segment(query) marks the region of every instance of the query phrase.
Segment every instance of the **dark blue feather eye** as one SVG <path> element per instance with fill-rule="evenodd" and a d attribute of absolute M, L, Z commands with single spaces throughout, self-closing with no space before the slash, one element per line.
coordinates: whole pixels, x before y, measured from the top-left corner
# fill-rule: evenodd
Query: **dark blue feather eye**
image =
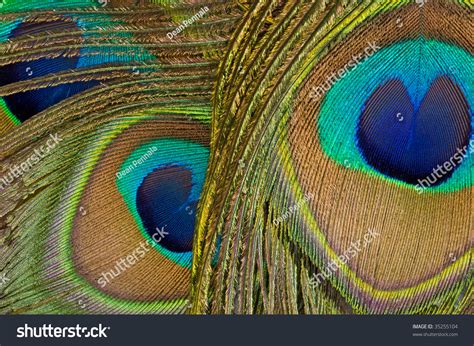
<path fill-rule="evenodd" d="M 209 153 L 209 148 L 189 140 L 170 138 L 162 138 L 151 142 L 147 143 L 134 150 L 122 164 L 120 170 L 116 175 L 116 182 L 118 189 L 122 196 L 140 231 L 155 247 L 162 255 L 185 267 L 189 267 L 191 263 L 195 216 L 195 210 L 204 181 Z"/>
<path fill-rule="evenodd" d="M 454 167 L 428 185 L 432 190 L 456 190 L 465 186 L 466 178 L 470 173 L 468 158 L 472 155 L 466 149 L 472 141 L 472 84 L 469 79 L 471 75 L 472 55 L 460 47 L 421 37 L 384 47 L 362 61 L 341 79 L 336 80 L 324 97 L 318 120 L 318 132 L 322 148 L 329 157 L 341 165 L 366 172 L 412 188 L 429 176 L 441 165 L 448 161 Z M 419 67 L 420 54 L 426 61 Z"/>
<path fill-rule="evenodd" d="M 23 122 L 34 115 L 67 98 L 99 84 L 97 81 L 89 81 L 85 82 L 79 82 L 67 83 L 54 86 L 21 92 L 5 96 L 4 101 L 9 109 L 17 119 Z M 67 57 L 41 58 L 36 60 L 15 62 L 11 64 L 0 67 L 0 86 L 6 85 L 68 70 L 72 70 L 78 67 L 79 57 L 76 55 Z M 70 21 L 57 20 L 57 21 L 42 23 L 21 23 L 9 33 L 9 38 L 12 39 L 54 30 L 60 29 L 71 33 L 80 29 L 74 22 Z"/>
<path fill-rule="evenodd" d="M 195 215 L 197 200 L 190 199 L 193 182 L 192 171 L 188 168 L 184 166 L 174 165 L 167 165 L 154 170 L 145 177 L 138 189 L 136 202 L 138 211 L 146 231 L 155 241 L 168 250 L 175 252 L 184 252 L 191 251 L 194 231 Z"/>
<path fill-rule="evenodd" d="M 397 179 L 413 184 L 431 175 L 433 169 L 448 161 L 458 153 L 458 149 L 466 147 L 469 143 L 471 131 L 471 121 L 467 101 L 457 83 L 452 81 L 449 76 L 443 75 L 435 79 L 419 105 L 414 105 L 403 83 L 398 79 L 392 79 L 375 89 L 366 102 L 358 124 L 357 134 L 358 144 L 364 157 L 370 165 L 382 173 Z M 452 169 L 431 184 L 435 186 L 447 180 L 452 174 Z"/>
<path fill-rule="evenodd" d="M 42 50 L 36 47 L 32 60 L 26 60 L 14 61 L 8 65 L 0 66 L 0 86 L 3 86 L 69 71 L 73 72 L 82 69 L 92 68 L 97 65 L 110 63 L 114 64 L 133 63 L 153 58 L 154 57 L 141 47 L 123 47 L 123 41 L 131 40 L 131 35 L 116 28 L 117 23 L 109 20 L 107 16 L 92 15 L 80 17 L 67 16 L 52 21 L 36 22 L 20 22 L 10 23 L 6 28 L 14 27 L 11 31 L 4 33 L 0 30 L 0 41 L 8 40 L 21 42 L 27 40 L 36 38 L 43 40 L 49 36 L 67 35 L 68 43 L 72 48 L 64 47 L 59 50 L 50 44 Z M 23 122 L 38 113 L 68 98 L 100 84 L 96 79 L 86 81 L 75 81 L 18 92 L 4 96 L 0 104 L 6 108 L 7 113 L 14 123 Z M 96 43 L 98 39 L 104 39 L 104 35 L 109 35 L 108 42 L 118 44 L 102 46 Z M 73 48 L 81 45 L 81 48 Z M 93 42 L 88 44 L 89 39 Z"/>

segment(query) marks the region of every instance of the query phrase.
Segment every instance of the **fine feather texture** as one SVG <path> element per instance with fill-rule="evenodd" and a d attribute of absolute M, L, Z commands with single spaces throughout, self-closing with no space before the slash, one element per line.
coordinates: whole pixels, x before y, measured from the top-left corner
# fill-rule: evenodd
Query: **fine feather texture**
<path fill-rule="evenodd" d="M 0 287 L 0 314 L 44 313 L 51 314 L 315 314 L 472 313 L 473 177 L 474 169 L 473 98 L 474 42 L 469 30 L 473 7 L 469 1 L 427 1 L 420 6 L 412 1 L 231 1 L 126 0 L 10 1 L 0 7 L 0 274 L 7 279 Z"/>
<path fill-rule="evenodd" d="M 241 16 L 241 5 L 223 2 L 154 4 L 150 2 L 135 5 L 130 2 L 110 1 L 103 7 L 89 1 L 26 3 L 19 1 L 2 8 L 3 38 L 0 49 L 3 72 L 10 72 L 0 87 L 4 103 L 0 123 L 1 141 L 0 176 L 9 178 L 10 169 L 27 161 L 34 164 L 1 190 L 0 223 L 2 244 L 1 271 L 9 280 L 1 289 L 0 309 L 3 313 L 183 313 L 188 307 L 192 237 L 197 205 L 207 166 L 212 89 L 220 57 L 224 55 L 226 45 Z M 171 40 L 167 34 L 200 10 L 205 5 L 213 10 Z M 59 142 L 37 162 L 30 159 L 52 136 Z M 89 83 L 85 88 L 72 90 L 73 83 Z"/>
<path fill-rule="evenodd" d="M 421 7 L 407 1 L 341 2 L 321 3 L 261 1 L 254 6 L 237 32 L 220 71 L 213 112 L 211 154 L 196 232 L 193 266 L 193 313 L 282 314 L 315 313 L 472 313 L 472 274 L 471 261 L 474 221 L 472 191 L 472 105 L 473 40 L 470 34 L 458 28 L 471 27 L 472 8 L 465 2 L 429 1 Z M 449 158 L 457 166 L 428 186 L 421 179 Z M 222 237 L 217 267 L 211 265 L 217 237 Z M 467 147 L 461 161 L 453 155 Z"/>

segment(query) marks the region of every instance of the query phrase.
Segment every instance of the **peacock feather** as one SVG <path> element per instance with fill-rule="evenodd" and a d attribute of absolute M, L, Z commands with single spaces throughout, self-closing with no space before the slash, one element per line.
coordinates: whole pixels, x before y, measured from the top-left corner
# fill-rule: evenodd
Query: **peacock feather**
<path fill-rule="evenodd" d="M 211 154 L 198 217 L 193 263 L 193 313 L 283 314 L 398 313 L 472 313 L 472 253 L 474 222 L 473 203 L 473 138 L 473 41 L 471 33 L 472 3 L 465 1 L 425 1 L 421 4 L 408 1 L 357 1 L 309 2 L 259 1 L 249 12 L 244 23 L 237 31 L 220 71 L 212 117 Z M 447 162 L 455 166 L 429 184 L 424 181 L 434 169 Z M 217 266 L 213 267 L 214 245 L 222 237 Z"/>
<path fill-rule="evenodd" d="M 0 275 L 6 279 L 0 286 L 0 313 L 119 314 L 195 313 L 286 314 L 472 313 L 473 283 L 472 257 L 474 226 L 473 39 L 470 33 L 473 6 L 470 1 L 307 1 L 93 0 L 3 0 L 0 9 Z"/>
<path fill-rule="evenodd" d="M 7 1 L 1 9 L 1 85 L 2 109 L 0 117 L 1 147 L 0 177 L 5 178 L 0 187 L 1 272 L 9 280 L 1 287 L 0 312 L 12 313 L 183 313 L 188 307 L 193 239 L 196 210 L 204 182 L 209 154 L 211 105 L 211 95 L 219 61 L 224 55 L 229 40 L 243 13 L 242 5 L 217 1 L 204 3 L 112 1 Z M 171 40 L 167 34 L 200 11 L 201 15 Z"/>

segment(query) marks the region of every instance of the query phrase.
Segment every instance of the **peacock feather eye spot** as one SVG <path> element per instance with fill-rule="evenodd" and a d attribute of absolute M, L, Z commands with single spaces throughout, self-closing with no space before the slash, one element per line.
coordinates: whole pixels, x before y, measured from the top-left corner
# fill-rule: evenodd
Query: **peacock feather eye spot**
<path fill-rule="evenodd" d="M 156 243 L 173 252 L 184 252 L 191 251 L 194 231 L 195 216 L 188 212 L 189 208 L 195 209 L 197 201 L 193 200 L 189 201 L 192 183 L 192 174 L 190 170 L 183 166 L 175 165 L 167 165 L 156 169 L 145 177 L 138 188 L 136 201 L 137 209 L 146 232 Z M 163 236 L 156 237 L 157 232 L 163 232 Z"/>
<path fill-rule="evenodd" d="M 451 161 L 459 163 L 458 150 L 468 146 L 471 132 L 471 124 L 468 104 L 464 95 L 457 83 L 445 74 L 434 79 L 419 105 L 414 104 L 401 80 L 393 78 L 377 87 L 365 103 L 357 127 L 357 143 L 362 154 L 367 163 L 383 174 L 410 184 L 415 184 L 431 175 L 433 170 L 447 162 Z M 433 186 L 438 185 L 447 180 L 452 174 L 454 170 L 450 170 L 434 182 Z"/>
<path fill-rule="evenodd" d="M 116 174 L 116 185 L 143 237 L 153 246 L 156 251 L 180 266 L 188 269 L 191 264 L 193 241 L 197 203 L 202 189 L 209 152 L 207 147 L 192 140 L 172 138 L 161 138 L 150 142 L 144 143 L 136 149 L 124 160 Z"/>
<path fill-rule="evenodd" d="M 97 81 L 88 81 L 86 82 L 75 82 L 20 92 L 13 94 L 4 96 L 3 99 L 6 105 L 16 118 L 22 122 L 53 105 L 67 98 L 99 84 Z M 66 57 L 62 56 L 49 58 L 41 58 L 30 61 L 22 61 L 16 62 L 0 67 L 0 86 L 7 85 L 40 77 L 56 73 L 67 70 L 72 70 L 78 66 L 79 57 L 76 55 Z M 9 39 L 13 39 L 45 32 L 60 28 L 68 32 L 80 31 L 78 27 L 74 22 L 59 19 L 54 21 L 35 23 L 23 22 L 10 32 Z"/>
<path fill-rule="evenodd" d="M 331 86 L 321 101 L 318 112 L 316 134 L 323 152 L 340 166 L 375 176 L 395 184 L 401 184 L 410 189 L 416 189 L 418 184 L 426 185 L 428 179 L 431 191 L 450 191 L 465 188 L 469 171 L 470 153 L 463 152 L 472 139 L 472 84 L 469 79 L 473 56 L 462 47 L 434 39 L 419 37 L 384 46 Z M 445 170 L 442 165 L 450 165 Z M 350 162 L 349 168 L 345 162 Z"/>

